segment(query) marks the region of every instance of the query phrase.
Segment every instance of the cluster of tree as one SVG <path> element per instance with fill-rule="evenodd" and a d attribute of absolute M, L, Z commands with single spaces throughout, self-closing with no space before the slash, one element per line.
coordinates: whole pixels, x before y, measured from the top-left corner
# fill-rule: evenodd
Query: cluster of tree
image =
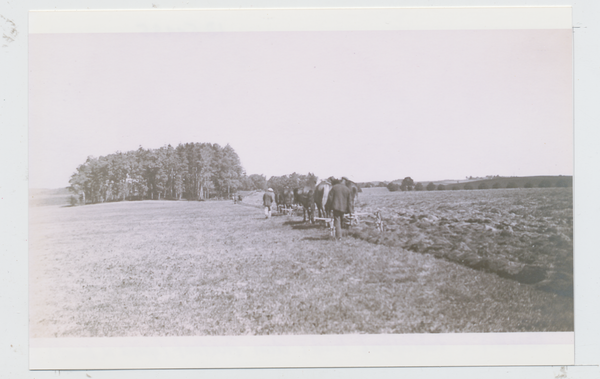
<path fill-rule="evenodd" d="M 267 190 L 267 178 L 263 175 L 257 174 L 253 174 L 246 177 L 244 177 L 243 180 L 242 190 Z"/>
<path fill-rule="evenodd" d="M 402 181 L 401 183 L 393 182 L 388 183 L 387 187 L 389 191 L 411 191 L 415 188 L 415 184 L 412 178 L 408 177 L 405 177 Z"/>
<path fill-rule="evenodd" d="M 281 192 L 285 187 L 290 189 L 302 187 L 310 183 L 318 183 L 318 177 L 311 173 L 307 175 L 302 175 L 294 172 L 294 173 L 288 175 L 278 176 L 272 176 L 266 183 L 267 186 L 277 192 Z"/>
<path fill-rule="evenodd" d="M 360 182 L 356 184 L 361 188 L 368 188 L 387 187 L 389 184 L 389 182 L 385 181 L 381 181 L 377 182 Z"/>
<path fill-rule="evenodd" d="M 85 163 L 81 164 L 71 178 L 69 189 L 81 198 L 83 202 L 96 202 L 123 200 L 130 198 L 147 199 L 205 199 L 212 196 L 226 196 L 243 187 L 261 186 L 261 175 L 246 177 L 237 154 L 230 145 L 222 147 L 217 144 L 203 143 L 185 143 L 174 148 L 170 145 L 155 149 L 145 149 L 141 147 L 137 150 L 124 153 L 120 152 L 96 158 L 88 157 Z"/>
<path fill-rule="evenodd" d="M 500 175 L 488 175 L 484 177 L 480 177 L 466 176 L 465 178 L 470 180 L 485 179 L 489 179 L 500 178 Z"/>
<path fill-rule="evenodd" d="M 558 187 L 567 187 L 571 186 L 570 178 L 562 178 L 554 182 L 548 179 L 544 179 L 538 182 L 534 181 L 533 183 L 530 181 L 524 184 L 518 181 L 502 182 L 495 182 L 492 184 L 490 179 L 500 179 L 501 177 L 497 175 L 488 175 L 487 180 L 482 182 L 468 183 L 461 185 L 453 185 L 435 184 L 431 182 L 425 186 L 421 183 L 416 183 L 409 177 L 404 178 L 401 183 L 399 180 L 387 183 L 386 187 L 391 191 L 409 191 L 413 190 L 417 191 L 450 190 L 458 190 L 463 189 L 467 190 L 478 189 L 489 189 L 491 184 L 491 189 L 508 188 L 518 188 L 522 186 L 525 188 L 530 188 L 537 187 L 541 188 Z M 372 184 L 370 183 L 361 183 L 363 188 L 374 187 L 364 184 Z M 473 177 L 468 177 L 468 179 L 478 179 Z"/>

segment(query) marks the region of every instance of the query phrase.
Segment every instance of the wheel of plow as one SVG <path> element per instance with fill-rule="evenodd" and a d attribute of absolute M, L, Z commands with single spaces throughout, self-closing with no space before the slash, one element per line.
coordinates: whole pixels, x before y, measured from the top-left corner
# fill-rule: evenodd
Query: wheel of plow
<path fill-rule="evenodd" d="M 352 216 L 347 215 L 343 217 L 344 226 L 346 226 L 348 228 L 359 225 L 359 221 L 357 216 L 356 215 L 352 215 Z"/>

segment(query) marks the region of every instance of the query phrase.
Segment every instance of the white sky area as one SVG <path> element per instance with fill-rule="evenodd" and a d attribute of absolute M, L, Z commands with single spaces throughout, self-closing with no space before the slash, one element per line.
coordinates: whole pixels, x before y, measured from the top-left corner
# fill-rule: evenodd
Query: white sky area
<path fill-rule="evenodd" d="M 393 180 L 409 176 L 418 181 L 486 176 L 573 175 L 572 30 L 471 30 L 463 31 L 288 32 L 30 34 L 29 123 L 30 188 L 54 188 L 68 186 L 69 178 L 88 156 L 102 156 L 117 152 L 194 142 L 229 143 L 238 154 L 247 174 L 279 175 L 314 172 L 318 177 L 347 176 L 356 181 Z"/>

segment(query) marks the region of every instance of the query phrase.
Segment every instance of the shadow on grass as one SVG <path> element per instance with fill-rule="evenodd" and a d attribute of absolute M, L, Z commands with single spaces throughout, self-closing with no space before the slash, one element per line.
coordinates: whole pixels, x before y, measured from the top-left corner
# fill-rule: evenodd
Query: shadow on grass
<path fill-rule="evenodd" d="M 242 206 L 256 208 L 261 209 L 265 208 L 263 206 L 251 204 L 245 203 L 238 203 L 234 205 L 240 205 Z"/>
<path fill-rule="evenodd" d="M 334 238 L 328 235 L 324 235 L 326 236 L 314 237 L 306 237 L 301 240 L 310 241 L 334 241 Z"/>
<path fill-rule="evenodd" d="M 306 223 L 303 221 L 285 221 L 283 225 L 289 226 L 293 226 L 300 225 Z"/>
<path fill-rule="evenodd" d="M 313 224 L 301 222 L 285 222 L 284 225 L 289 225 L 295 230 L 303 230 L 318 229 L 322 229 L 322 226 L 318 224 Z"/>

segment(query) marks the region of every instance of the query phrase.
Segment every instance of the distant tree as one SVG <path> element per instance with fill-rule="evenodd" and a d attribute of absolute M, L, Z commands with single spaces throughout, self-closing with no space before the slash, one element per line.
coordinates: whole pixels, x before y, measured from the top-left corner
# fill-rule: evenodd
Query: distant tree
<path fill-rule="evenodd" d="M 79 199 L 78 197 L 74 195 L 70 195 L 69 197 L 69 201 L 71 206 L 76 206 L 80 204 Z"/>
<path fill-rule="evenodd" d="M 240 179 L 240 185 L 238 188 L 238 190 L 249 191 L 247 190 L 252 190 L 253 186 L 252 187 L 252 183 L 248 176 L 244 173 Z"/>
<path fill-rule="evenodd" d="M 231 193 L 236 192 L 241 183 L 239 182 L 242 175 L 243 169 L 241 165 L 239 157 L 232 147 L 228 143 L 224 148 L 220 149 L 218 156 L 219 160 L 217 165 L 218 169 L 213 180 L 214 183 L 221 196 L 225 196 L 229 198 Z"/>
<path fill-rule="evenodd" d="M 250 182 L 250 186 L 249 190 L 266 190 L 267 188 L 267 181 L 265 175 L 253 174 L 248 177 L 248 178 Z"/>
<path fill-rule="evenodd" d="M 389 183 L 390 182 L 384 181 L 380 182 L 379 182 L 376 187 L 387 187 Z"/>
<path fill-rule="evenodd" d="M 409 177 L 405 177 L 402 181 L 401 185 L 401 189 L 404 191 L 410 191 L 412 190 L 414 186 L 414 183 L 413 179 Z"/>
<path fill-rule="evenodd" d="M 401 190 L 400 189 L 400 185 L 396 183 L 392 182 L 391 182 L 387 185 L 387 189 L 392 192 Z"/>
<path fill-rule="evenodd" d="M 489 189 L 489 186 L 484 182 L 483 182 L 478 185 L 478 189 L 482 190 L 483 189 Z"/>
<path fill-rule="evenodd" d="M 454 186 L 453 185 L 452 190 L 458 190 L 461 189 L 457 186 Z"/>
<path fill-rule="evenodd" d="M 427 190 L 430 191 L 435 190 L 436 188 L 436 187 L 431 181 L 426 187 Z"/>
<path fill-rule="evenodd" d="M 288 185 L 288 180 L 287 176 L 283 175 L 285 176 L 273 176 L 268 180 L 267 185 L 268 188 L 272 188 L 275 192 L 280 192 L 286 187 L 290 188 Z"/>
<path fill-rule="evenodd" d="M 218 170 L 217 166 L 219 157 L 218 152 L 221 149 L 219 145 L 206 143 L 207 144 L 196 145 L 195 147 L 191 146 L 191 153 L 194 159 L 193 161 L 194 175 L 198 178 L 193 180 L 196 184 L 196 188 L 192 188 L 190 192 L 194 194 L 193 198 L 204 199 L 210 197 L 211 190 L 214 190 L 215 186 L 213 178 Z"/>
<path fill-rule="evenodd" d="M 533 184 L 532 183 L 528 181 L 528 182 L 525 183 L 524 188 L 532 188 L 533 186 Z"/>
<path fill-rule="evenodd" d="M 472 190 L 473 188 L 473 187 L 470 183 L 466 183 L 468 184 L 465 184 L 464 189 L 467 190 Z"/>
<path fill-rule="evenodd" d="M 514 182 L 510 182 L 508 183 L 506 188 L 518 188 L 518 184 L 517 186 L 516 182 L 512 181 Z"/>
<path fill-rule="evenodd" d="M 443 184 L 439 184 L 437 187 L 437 190 L 444 190 L 446 189 L 444 185 Z"/>
<path fill-rule="evenodd" d="M 539 183 L 539 187 L 542 188 L 546 188 L 551 187 L 551 184 L 549 180 L 543 179 L 545 180 L 543 180 Z"/>
<path fill-rule="evenodd" d="M 303 186 L 307 180 L 307 177 L 303 175 L 293 172 L 294 173 L 288 175 L 287 177 L 286 184 L 289 188 L 297 188 Z"/>
<path fill-rule="evenodd" d="M 501 188 L 501 186 L 499 182 L 495 182 L 497 183 L 494 183 L 492 187 L 493 189 L 497 189 Z"/>
<path fill-rule="evenodd" d="M 417 191 L 423 191 L 424 189 L 424 188 L 423 184 L 419 182 L 419 183 L 416 184 L 414 189 Z"/>
<path fill-rule="evenodd" d="M 318 175 L 317 177 L 314 173 L 310 173 L 310 171 L 306 176 L 302 175 L 300 185 L 303 186 L 307 185 L 310 183 L 318 184 Z"/>
<path fill-rule="evenodd" d="M 566 179 L 562 178 L 563 179 L 559 179 L 556 184 L 556 187 L 567 187 L 569 186 L 569 182 Z"/>

